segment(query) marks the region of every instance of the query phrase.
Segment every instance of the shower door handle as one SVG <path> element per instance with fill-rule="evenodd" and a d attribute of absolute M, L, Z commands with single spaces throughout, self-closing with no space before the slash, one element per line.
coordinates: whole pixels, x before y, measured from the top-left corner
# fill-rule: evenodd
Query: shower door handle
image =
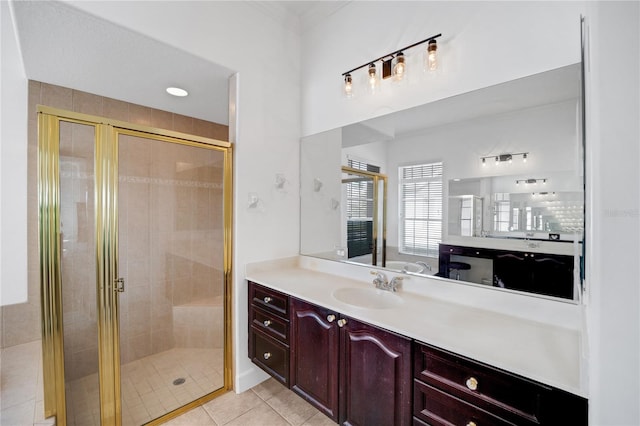
<path fill-rule="evenodd" d="M 115 280 L 115 284 L 114 291 L 117 292 L 124 292 L 125 290 L 125 283 L 124 278 L 119 278 Z"/>

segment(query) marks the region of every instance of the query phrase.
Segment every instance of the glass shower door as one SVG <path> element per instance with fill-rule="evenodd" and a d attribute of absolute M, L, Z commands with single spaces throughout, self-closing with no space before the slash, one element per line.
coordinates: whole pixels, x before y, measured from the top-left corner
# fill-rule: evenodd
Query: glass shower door
<path fill-rule="evenodd" d="M 94 126 L 61 121 L 59 127 L 60 247 L 60 269 L 63 318 L 64 368 L 67 425 L 100 425 L 99 371 L 95 245 L 94 164 L 96 131 Z"/>
<path fill-rule="evenodd" d="M 38 190 L 40 273 L 42 304 L 44 405 L 46 416 L 56 416 L 58 425 L 123 425 L 157 424 L 155 420 L 172 411 L 189 409 L 225 392 L 231 387 L 229 302 L 231 230 L 231 146 L 227 143 L 193 136 L 195 142 L 184 135 L 139 127 L 134 129 L 96 117 L 39 107 L 38 124 Z"/>
<path fill-rule="evenodd" d="M 177 140 L 157 139 L 132 132 L 118 133 L 118 271 L 125 284 L 119 300 L 122 425 L 126 426 L 146 423 L 225 386 L 224 283 L 224 151 Z"/>

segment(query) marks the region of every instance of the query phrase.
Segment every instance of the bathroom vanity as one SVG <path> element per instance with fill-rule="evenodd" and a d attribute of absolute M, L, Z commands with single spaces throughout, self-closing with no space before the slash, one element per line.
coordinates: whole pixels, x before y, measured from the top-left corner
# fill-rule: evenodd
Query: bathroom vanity
<path fill-rule="evenodd" d="M 254 363 L 340 424 L 425 424 L 504 425 L 587 424 L 587 404 L 583 373 L 582 324 L 578 305 L 500 292 L 486 298 L 486 290 L 464 287 L 465 295 L 454 295 L 444 281 L 427 277 L 406 276 L 398 293 L 375 289 L 371 282 L 370 269 L 300 256 L 276 261 L 248 265 L 246 275 L 249 287 L 249 356 Z M 509 298 L 509 310 L 503 307 Z"/>

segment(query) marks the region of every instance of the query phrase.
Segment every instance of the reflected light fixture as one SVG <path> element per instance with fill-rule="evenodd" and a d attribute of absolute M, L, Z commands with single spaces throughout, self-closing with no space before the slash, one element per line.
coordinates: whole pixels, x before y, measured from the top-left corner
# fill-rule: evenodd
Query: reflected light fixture
<path fill-rule="evenodd" d="M 368 84 L 370 89 L 375 87 L 373 81 L 376 85 L 380 82 L 375 65 L 376 62 L 382 62 L 381 73 L 382 79 L 387 79 L 393 77 L 395 81 L 400 81 L 404 79 L 408 70 L 406 59 L 404 52 L 414 47 L 428 42 L 427 53 L 424 66 L 430 70 L 434 70 L 438 67 L 438 63 L 436 55 L 437 47 L 436 39 L 443 34 L 435 35 L 392 52 L 345 72 L 342 75 L 344 79 L 343 92 L 346 98 L 350 98 L 354 95 L 352 73 L 364 67 L 368 67 Z M 375 76 L 375 79 L 372 78 L 372 72 Z"/>
<path fill-rule="evenodd" d="M 486 160 L 492 158 L 495 160 L 495 164 L 498 165 L 504 162 L 513 163 L 513 157 L 518 156 L 523 156 L 523 162 L 526 162 L 527 157 L 529 153 L 525 152 L 520 153 L 508 153 L 492 156 L 494 155 L 481 157 L 482 165 L 485 166 L 486 164 Z"/>
<path fill-rule="evenodd" d="M 522 179 L 516 180 L 516 184 L 524 183 L 527 184 L 536 184 L 539 182 L 543 182 L 541 183 L 546 184 L 547 180 L 546 178 L 538 178 L 540 179 L 533 178 L 530 178 L 526 179 Z"/>
<path fill-rule="evenodd" d="M 184 97 L 188 95 L 188 92 L 184 89 L 176 87 L 168 87 L 167 89 L 166 87 L 166 92 L 174 96 L 179 97 Z"/>

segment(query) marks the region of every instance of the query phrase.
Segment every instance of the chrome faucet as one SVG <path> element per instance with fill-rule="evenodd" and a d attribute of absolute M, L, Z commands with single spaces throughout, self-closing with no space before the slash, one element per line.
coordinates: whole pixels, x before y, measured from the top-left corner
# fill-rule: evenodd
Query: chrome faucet
<path fill-rule="evenodd" d="M 385 274 L 381 272 L 377 271 L 371 271 L 370 273 L 376 277 L 373 279 L 373 283 L 377 289 L 386 289 L 387 286 L 388 288 L 389 283 Z"/>
<path fill-rule="evenodd" d="M 421 261 L 417 261 L 413 263 L 420 265 L 424 268 L 423 272 L 425 270 L 432 271 L 432 267 L 425 262 Z"/>
<path fill-rule="evenodd" d="M 389 283 L 385 274 L 381 272 L 377 271 L 371 271 L 371 274 L 377 276 L 373 279 L 373 283 L 377 289 L 389 291 L 396 292 L 401 284 L 404 277 L 398 276 L 394 277 Z"/>

